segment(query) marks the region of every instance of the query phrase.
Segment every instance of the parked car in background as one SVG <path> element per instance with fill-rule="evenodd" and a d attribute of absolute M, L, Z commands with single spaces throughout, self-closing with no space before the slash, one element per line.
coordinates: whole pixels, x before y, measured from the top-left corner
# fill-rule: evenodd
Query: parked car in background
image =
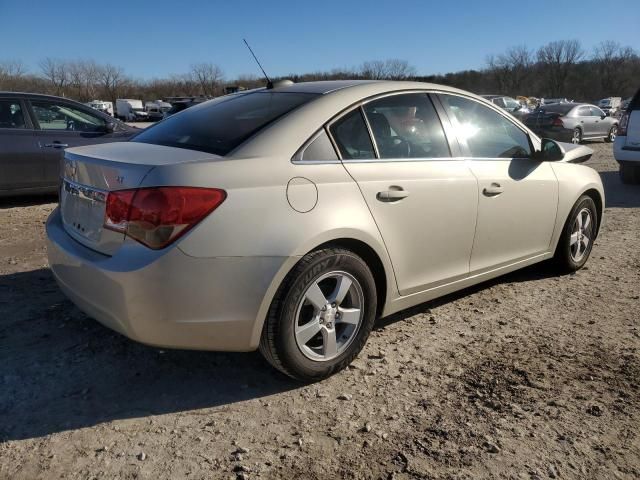
<path fill-rule="evenodd" d="M 116 99 L 116 114 L 117 118 L 123 121 L 146 121 L 148 118 L 148 114 L 144 109 L 142 101 L 137 99 Z"/>
<path fill-rule="evenodd" d="M 632 184 L 640 184 L 640 90 L 639 90 L 630 101 L 626 109 L 621 116 L 616 139 L 614 145 L 614 156 L 620 167 L 620 175 L 623 183 Z"/>
<path fill-rule="evenodd" d="M 64 293 L 90 316 L 130 338 L 156 346 L 210 350 L 250 351 L 258 348 L 273 366 L 297 380 L 316 381 L 344 369 L 362 350 L 376 319 L 525 266 L 552 258 L 563 271 L 576 271 L 584 265 L 596 240 L 604 208 L 604 194 L 600 175 L 590 167 L 568 163 L 590 158 L 592 149 L 538 138 L 506 112 L 476 95 L 446 86 L 414 82 L 368 81 L 276 82 L 273 87 L 229 95 L 195 106 L 142 131 L 132 141 L 72 149 L 66 152 L 60 206 L 47 219 L 48 259 L 54 276 Z"/>
<path fill-rule="evenodd" d="M 181 111 L 209 100 L 209 98 L 205 97 L 195 97 L 193 98 L 176 100 L 171 102 L 171 107 L 164 115 L 165 118 Z"/>
<path fill-rule="evenodd" d="M 506 111 L 510 113 L 517 118 L 521 120 L 525 118 L 530 112 L 530 109 L 525 105 L 509 96 L 495 95 L 482 95 L 482 97 L 490 101 L 494 104 Z"/>
<path fill-rule="evenodd" d="M 106 114 L 69 99 L 45 95 L 8 92 L 0 92 L 0 196 L 23 194 L 56 192 L 60 181 L 60 168 L 64 148 L 125 140 L 141 130 L 130 127 Z"/>
<path fill-rule="evenodd" d="M 84 104 L 92 108 L 112 116 L 114 115 L 113 104 L 112 102 L 99 100 L 94 100 L 90 102 Z"/>
<path fill-rule="evenodd" d="M 170 103 L 159 100 L 154 101 L 150 101 L 145 103 L 145 111 L 147 112 L 149 121 L 157 121 L 162 119 L 165 115 L 172 107 Z"/>
<path fill-rule="evenodd" d="M 578 144 L 584 140 L 603 139 L 608 142 L 613 142 L 616 136 L 618 120 L 608 116 L 600 109 L 594 105 L 574 103 L 556 103 L 548 105 L 546 104 L 539 107 L 525 119 L 525 124 L 540 136 Z"/>
<path fill-rule="evenodd" d="M 621 107 L 622 99 L 621 97 L 610 97 L 599 100 L 597 106 L 602 110 L 608 115 L 614 116 Z"/>

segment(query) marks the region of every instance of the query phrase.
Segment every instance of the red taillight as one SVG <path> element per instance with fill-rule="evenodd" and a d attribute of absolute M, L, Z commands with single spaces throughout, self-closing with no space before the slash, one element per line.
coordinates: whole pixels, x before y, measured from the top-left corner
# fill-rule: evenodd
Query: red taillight
<path fill-rule="evenodd" d="M 626 111 L 622 116 L 618 125 L 617 130 L 617 135 L 620 136 L 626 136 L 627 134 L 628 125 L 630 116 L 630 112 Z"/>
<path fill-rule="evenodd" d="M 564 127 L 564 125 L 560 117 L 557 117 L 553 119 L 552 124 L 554 126 L 560 127 Z"/>
<path fill-rule="evenodd" d="M 226 199 L 226 191 L 218 189 L 191 187 L 153 187 L 109 192 L 106 203 L 104 227 L 119 232 L 123 232 L 128 236 L 153 249 L 164 248 L 189 230 L 220 205 Z"/>

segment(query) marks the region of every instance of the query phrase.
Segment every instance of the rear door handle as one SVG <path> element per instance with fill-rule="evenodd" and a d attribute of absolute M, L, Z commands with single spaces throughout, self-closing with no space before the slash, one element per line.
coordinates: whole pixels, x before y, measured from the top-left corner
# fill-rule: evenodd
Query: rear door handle
<path fill-rule="evenodd" d="M 390 189 L 385 191 L 378 192 L 376 196 L 377 200 L 384 202 L 396 202 L 405 198 L 409 196 L 409 192 L 405 190 L 400 187 L 390 187 Z"/>
<path fill-rule="evenodd" d="M 485 187 L 482 192 L 485 196 L 491 197 L 496 196 L 502 193 L 503 193 L 504 189 L 503 188 L 499 183 L 493 182 L 489 187 Z"/>
<path fill-rule="evenodd" d="M 66 148 L 70 146 L 67 144 L 65 144 L 55 141 L 52 143 L 48 143 L 44 145 L 45 147 L 60 148 Z"/>

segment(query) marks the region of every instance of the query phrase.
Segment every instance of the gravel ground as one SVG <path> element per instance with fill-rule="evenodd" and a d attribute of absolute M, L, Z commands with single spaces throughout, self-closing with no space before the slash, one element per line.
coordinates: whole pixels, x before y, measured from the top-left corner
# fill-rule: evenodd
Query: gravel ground
<path fill-rule="evenodd" d="M 55 205 L 52 199 L 23 199 L 0 207 L 0 478 L 42 479 L 65 478 L 312 478 L 517 478 L 634 479 L 640 476 L 640 188 L 620 184 L 610 144 L 591 143 L 596 152 L 589 164 L 601 172 L 608 196 L 605 223 L 586 268 L 576 274 L 558 277 L 548 265 L 538 265 L 379 321 L 364 351 L 349 369 L 321 383 L 302 387 L 272 370 L 258 354 L 231 354 L 161 350 L 131 342 L 83 315 L 58 290 L 47 267 L 42 224 Z"/>

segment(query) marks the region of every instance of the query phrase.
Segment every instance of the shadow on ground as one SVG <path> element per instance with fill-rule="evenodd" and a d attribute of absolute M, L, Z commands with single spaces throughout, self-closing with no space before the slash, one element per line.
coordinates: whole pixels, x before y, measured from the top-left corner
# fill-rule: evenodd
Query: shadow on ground
<path fill-rule="evenodd" d="M 618 171 L 599 172 L 601 177 L 605 191 L 605 203 L 607 208 L 636 208 L 640 207 L 640 185 L 627 185 L 622 183 Z"/>
<path fill-rule="evenodd" d="M 258 353 L 222 353 L 170 350 L 165 351 L 133 342 L 89 319 L 70 303 L 57 288 L 48 269 L 0 276 L 0 420 L 0 437 L 2 441 L 39 437 L 57 432 L 91 426 L 108 420 L 135 418 L 232 404 L 289 390 L 301 386 L 271 368 Z"/>
<path fill-rule="evenodd" d="M 0 210 L 3 209 L 19 207 L 31 206 L 58 202 L 58 198 L 57 194 L 48 194 L 44 195 L 29 195 L 0 198 Z"/>
<path fill-rule="evenodd" d="M 4 441 L 39 437 L 58 432 L 92 426 L 109 420 L 136 418 L 227 405 L 231 408 L 236 402 L 263 397 L 298 388 L 300 384 L 289 379 L 271 368 L 258 353 L 228 353 L 164 350 L 139 344 L 111 331 L 83 314 L 66 299 L 56 286 L 49 269 L 0 276 L 0 365 L 0 439 Z M 543 265 L 529 268 L 416 307 L 379 321 L 379 328 L 501 282 L 526 281 L 555 275 L 551 269 Z"/>

